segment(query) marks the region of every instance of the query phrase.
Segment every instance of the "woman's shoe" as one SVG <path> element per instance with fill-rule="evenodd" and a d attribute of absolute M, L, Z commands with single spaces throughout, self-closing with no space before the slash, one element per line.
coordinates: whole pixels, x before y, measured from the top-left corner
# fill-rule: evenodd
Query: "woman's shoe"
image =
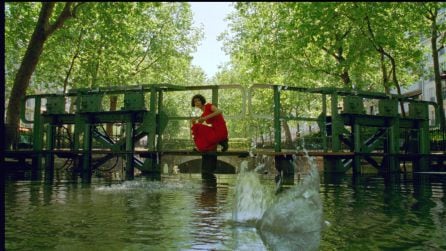
<path fill-rule="evenodd" d="M 225 140 L 224 140 L 219 143 L 222 147 L 221 151 L 224 152 L 226 152 L 228 149 L 228 139 L 227 139 Z"/>

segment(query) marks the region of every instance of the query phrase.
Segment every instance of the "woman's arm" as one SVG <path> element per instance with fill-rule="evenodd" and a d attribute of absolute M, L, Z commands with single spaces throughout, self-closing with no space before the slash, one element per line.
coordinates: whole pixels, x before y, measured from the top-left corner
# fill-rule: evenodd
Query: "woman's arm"
<path fill-rule="evenodd" d="M 212 113 L 204 117 L 199 117 L 197 121 L 201 123 L 202 122 L 209 119 L 214 117 L 220 114 L 222 114 L 222 111 L 218 109 L 215 105 L 212 105 L 211 108 Z"/>

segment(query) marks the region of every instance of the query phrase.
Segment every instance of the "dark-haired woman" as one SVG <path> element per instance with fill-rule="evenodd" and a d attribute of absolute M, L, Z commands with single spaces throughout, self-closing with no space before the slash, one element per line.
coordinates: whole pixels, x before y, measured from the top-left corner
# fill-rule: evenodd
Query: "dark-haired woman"
<path fill-rule="evenodd" d="M 205 99 L 202 95 L 198 94 L 193 96 L 191 103 L 192 107 L 200 108 L 203 112 L 199 118 L 194 118 L 191 120 L 192 124 L 192 128 L 191 128 L 194 139 L 196 150 L 203 152 L 212 151 L 216 151 L 219 144 L 222 146 L 222 151 L 227 151 L 228 147 L 228 133 L 225 120 L 224 119 L 221 111 L 214 105 L 210 103 L 206 103 Z"/>

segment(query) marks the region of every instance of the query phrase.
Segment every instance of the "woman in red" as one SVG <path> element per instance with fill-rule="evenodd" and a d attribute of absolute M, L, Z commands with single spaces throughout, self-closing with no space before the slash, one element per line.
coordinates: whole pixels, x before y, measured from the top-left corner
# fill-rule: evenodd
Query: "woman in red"
<path fill-rule="evenodd" d="M 227 151 L 228 147 L 228 133 L 225 120 L 224 119 L 221 111 L 214 105 L 210 103 L 206 103 L 205 99 L 202 95 L 198 94 L 193 96 L 191 103 L 192 107 L 197 107 L 203 111 L 202 115 L 198 119 L 194 118 L 191 120 L 192 124 L 192 128 L 191 128 L 196 148 L 199 152 L 215 151 L 217 150 L 217 146 L 219 143 L 222 147 L 222 152 Z"/>

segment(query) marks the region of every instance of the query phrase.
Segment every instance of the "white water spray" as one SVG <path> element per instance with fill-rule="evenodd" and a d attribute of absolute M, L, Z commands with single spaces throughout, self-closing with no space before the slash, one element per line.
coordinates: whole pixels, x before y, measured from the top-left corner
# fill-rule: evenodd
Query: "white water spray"
<path fill-rule="evenodd" d="M 265 212 L 260 222 L 259 226 L 262 231 L 264 230 L 279 234 L 284 233 L 301 233 L 321 230 L 322 210 L 322 204 L 319 193 L 319 176 L 316 165 L 312 162 L 310 162 L 310 167 L 309 174 L 304 177 L 297 185 L 280 194 L 274 202 Z"/>
<path fill-rule="evenodd" d="M 257 173 L 248 171 L 248 162 L 244 160 L 241 164 L 239 176 L 238 174 L 236 184 L 235 202 L 232 217 L 234 221 L 239 222 L 245 222 L 256 221 L 260 219 L 268 206 L 270 205 L 273 196 L 272 192 L 264 188 L 261 184 Z"/>
<path fill-rule="evenodd" d="M 317 166 L 313 158 L 309 157 L 305 147 L 302 147 L 309 165 L 309 169 L 304 175 L 297 185 L 280 193 L 276 196 L 273 196 L 272 188 L 267 189 L 261 185 L 257 173 L 246 171 L 246 168 L 242 168 L 237 180 L 236 189 L 236 199 L 235 208 L 233 214 L 233 220 L 240 222 L 244 222 L 253 220 L 257 223 L 257 227 L 263 240 L 275 250 L 318 250 L 320 242 L 320 232 L 323 225 L 322 216 L 323 212 L 323 208 L 319 193 L 319 175 Z M 300 169 L 293 163 L 295 170 Z M 261 169 L 264 167 L 256 167 Z"/>
<path fill-rule="evenodd" d="M 117 184 L 107 185 L 101 185 L 94 188 L 95 191 L 102 192 L 109 192 L 114 193 L 118 192 L 125 193 L 134 193 L 135 191 L 149 193 L 155 193 L 173 191 L 180 191 L 189 190 L 193 191 L 199 189 L 201 185 L 198 185 L 192 182 L 188 182 L 176 180 L 171 180 L 163 182 L 161 181 L 138 181 L 134 180 L 132 181 L 125 181 L 121 183 Z"/>
<path fill-rule="evenodd" d="M 280 194 L 270 207 L 265 212 L 258 224 L 262 238 L 271 246 L 278 250 L 318 250 L 320 242 L 320 234 L 323 224 L 322 220 L 323 208 L 319 192 L 320 181 L 317 166 L 313 158 L 309 156 L 303 142 L 303 150 L 307 159 L 309 166 L 308 174 L 295 186 L 288 190 Z"/>

